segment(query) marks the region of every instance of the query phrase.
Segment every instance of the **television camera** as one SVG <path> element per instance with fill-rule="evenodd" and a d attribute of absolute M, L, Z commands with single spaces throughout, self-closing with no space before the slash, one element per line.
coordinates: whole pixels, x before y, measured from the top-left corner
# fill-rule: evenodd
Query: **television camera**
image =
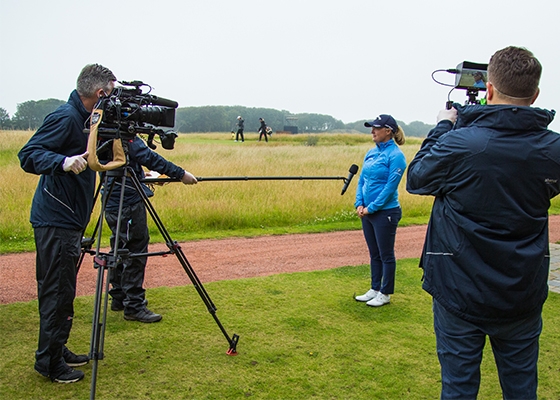
<path fill-rule="evenodd" d="M 177 136 L 176 132 L 172 130 L 165 131 L 156 127 L 175 127 L 175 110 L 178 106 L 177 102 L 150 94 L 152 87 L 140 81 L 118 81 L 122 86 L 116 86 L 109 95 L 101 98 L 95 108 L 102 111 L 102 118 L 98 128 L 98 138 L 102 141 L 119 138 L 130 138 L 137 134 L 148 134 L 147 143 L 151 149 L 155 149 L 154 139 L 157 134 L 164 149 L 172 150 Z M 147 92 L 143 92 L 142 87 L 150 88 Z"/>

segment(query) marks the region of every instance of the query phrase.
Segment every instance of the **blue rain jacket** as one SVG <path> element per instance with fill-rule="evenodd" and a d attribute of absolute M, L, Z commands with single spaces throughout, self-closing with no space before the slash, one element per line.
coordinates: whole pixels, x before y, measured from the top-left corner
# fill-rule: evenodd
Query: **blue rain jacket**
<path fill-rule="evenodd" d="M 398 194 L 398 186 L 404 174 L 406 167 L 406 160 L 404 155 L 392 138 L 387 142 L 378 144 L 366 153 L 357 186 L 356 199 L 353 207 L 363 206 L 367 208 L 369 213 L 373 213 L 377 211 L 399 207 Z"/>

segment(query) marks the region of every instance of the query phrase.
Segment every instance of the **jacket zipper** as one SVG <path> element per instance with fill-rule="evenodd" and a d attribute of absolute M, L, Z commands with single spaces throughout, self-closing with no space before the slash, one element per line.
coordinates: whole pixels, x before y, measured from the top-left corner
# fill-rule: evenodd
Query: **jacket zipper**
<path fill-rule="evenodd" d="M 65 207 L 71 212 L 74 214 L 75 214 L 74 210 L 62 201 L 48 191 L 49 190 L 45 188 L 44 191 L 55 200 Z"/>

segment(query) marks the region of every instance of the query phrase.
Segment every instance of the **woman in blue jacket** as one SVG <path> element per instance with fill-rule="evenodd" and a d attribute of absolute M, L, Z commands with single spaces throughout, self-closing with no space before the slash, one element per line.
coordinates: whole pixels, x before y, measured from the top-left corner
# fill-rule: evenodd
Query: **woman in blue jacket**
<path fill-rule="evenodd" d="M 406 166 L 405 156 L 396 144 L 401 145 L 405 142 L 403 130 L 397 124 L 395 119 L 391 115 L 382 114 L 372 121 L 365 122 L 364 126 L 372 128 L 373 141 L 377 145 L 366 153 L 357 187 L 356 200 L 354 205 L 361 220 L 364 235 L 370 255 L 371 281 L 371 287 L 365 294 L 354 297 L 358 301 L 365 302 L 369 306 L 382 306 L 390 302 L 390 295 L 394 293 L 396 262 L 394 248 L 397 227 L 402 215 L 398 197 L 398 186 L 403 176 Z"/>

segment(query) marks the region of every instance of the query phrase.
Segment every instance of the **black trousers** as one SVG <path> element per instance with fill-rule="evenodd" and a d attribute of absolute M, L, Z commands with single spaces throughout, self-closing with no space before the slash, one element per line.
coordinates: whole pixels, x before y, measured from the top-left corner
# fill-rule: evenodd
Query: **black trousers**
<path fill-rule="evenodd" d="M 114 268 L 110 270 L 109 279 L 111 286 L 109 293 L 114 300 L 122 302 L 125 308 L 125 314 L 134 314 L 143 309 L 146 303 L 145 298 L 145 291 L 143 287 L 147 257 L 126 258 Z M 144 253 L 148 252 L 149 236 L 146 211 L 144 203 L 140 202 L 130 206 L 124 206 L 122 212 L 118 249 L 127 249 L 132 253 Z M 118 217 L 118 211 L 106 211 L 105 218 L 112 232 L 110 240 L 112 249 L 114 250 Z"/>
<path fill-rule="evenodd" d="M 239 140 L 239 137 L 241 137 L 241 141 L 244 141 L 244 132 L 243 134 L 244 130 L 242 129 L 238 129 L 236 135 L 236 139 L 234 140 Z"/>
<path fill-rule="evenodd" d="M 56 376 L 64 370 L 66 366 L 63 357 L 63 348 L 69 337 L 74 314 L 73 303 L 76 291 L 76 284 L 77 264 L 81 249 L 82 231 L 52 227 L 34 228 L 34 234 L 36 246 L 36 275 L 38 294 L 38 304 L 40 320 L 38 347 L 36 353 L 35 370 L 46 376 Z"/>

